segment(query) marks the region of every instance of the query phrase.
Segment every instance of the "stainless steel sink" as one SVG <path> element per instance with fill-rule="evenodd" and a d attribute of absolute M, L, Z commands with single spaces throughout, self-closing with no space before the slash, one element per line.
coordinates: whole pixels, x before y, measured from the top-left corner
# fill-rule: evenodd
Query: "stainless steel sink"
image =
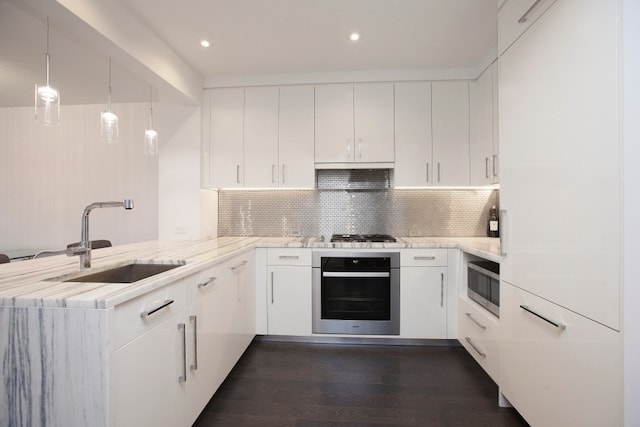
<path fill-rule="evenodd" d="M 85 271 L 55 278 L 46 279 L 51 281 L 74 282 L 120 283 L 133 283 L 138 281 L 179 267 L 185 265 L 184 261 L 178 261 L 180 262 L 164 263 L 131 262 L 126 264 L 99 270 L 89 271 Z"/>

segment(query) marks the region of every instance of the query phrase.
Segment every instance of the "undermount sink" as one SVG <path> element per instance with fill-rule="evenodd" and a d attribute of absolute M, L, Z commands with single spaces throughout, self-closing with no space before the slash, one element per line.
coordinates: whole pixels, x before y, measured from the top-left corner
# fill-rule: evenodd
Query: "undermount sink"
<path fill-rule="evenodd" d="M 138 281 L 179 267 L 185 265 L 184 261 L 178 261 L 180 262 L 164 263 L 131 262 L 124 265 L 120 265 L 98 271 L 84 272 L 84 271 L 56 278 L 46 279 L 51 281 L 74 282 L 114 283 L 133 283 Z"/>

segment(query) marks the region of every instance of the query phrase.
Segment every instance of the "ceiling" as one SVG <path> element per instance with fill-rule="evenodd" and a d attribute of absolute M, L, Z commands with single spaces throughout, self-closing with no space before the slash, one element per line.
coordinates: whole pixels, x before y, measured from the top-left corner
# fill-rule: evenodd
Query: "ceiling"
<path fill-rule="evenodd" d="M 204 78 L 229 75 L 260 75 L 389 70 L 420 70 L 473 68 L 482 63 L 496 45 L 496 0 L 172 0 L 110 0 L 134 14 Z M 18 0 L 0 0 L 0 88 L 0 105 L 30 105 L 33 101 L 33 84 L 44 80 L 44 55 L 46 48 L 46 27 L 44 14 Z M 51 22 L 51 80 L 62 92 L 62 103 L 96 103 L 106 97 L 108 58 L 55 22 Z M 148 99 L 148 84 L 114 62 L 112 89 L 114 102 Z M 349 41 L 349 34 L 358 31 L 362 38 L 356 42 Z M 211 47 L 205 49 L 199 44 L 202 39 L 210 40 Z"/>

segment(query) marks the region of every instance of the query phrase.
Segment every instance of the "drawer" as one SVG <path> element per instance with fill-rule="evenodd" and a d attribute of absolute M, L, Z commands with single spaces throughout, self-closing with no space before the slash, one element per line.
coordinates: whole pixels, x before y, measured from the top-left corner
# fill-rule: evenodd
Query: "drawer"
<path fill-rule="evenodd" d="M 502 281 L 501 287 L 501 357 L 500 390 L 531 425 L 541 426 L 562 425 L 589 426 L 622 425 L 622 358 L 620 333 Z"/>
<path fill-rule="evenodd" d="M 404 249 L 400 251 L 400 263 L 401 267 L 410 266 L 425 266 L 429 267 L 434 266 L 447 266 L 448 253 L 448 249 Z"/>
<path fill-rule="evenodd" d="M 185 299 L 184 280 L 190 280 L 186 278 L 171 285 L 158 289 L 119 305 L 115 307 L 113 317 L 115 350 L 156 326 L 166 319 L 182 311 L 185 306 Z"/>
<path fill-rule="evenodd" d="M 458 339 L 465 348 L 495 382 L 499 385 L 500 363 L 500 323 L 498 318 L 473 302 L 465 297 L 458 298 Z"/>
<path fill-rule="evenodd" d="M 290 265 L 311 266 L 311 260 L 312 258 L 310 249 L 300 248 L 269 248 L 267 251 L 267 265 Z"/>
<path fill-rule="evenodd" d="M 200 272 L 185 279 L 184 280 L 185 285 L 186 305 L 190 304 L 207 294 L 213 289 L 228 281 L 229 272 L 229 268 L 224 268 L 224 264 L 220 264 L 213 267 L 208 268 Z"/>
<path fill-rule="evenodd" d="M 498 13 L 498 43 L 499 53 L 501 54 L 534 22 L 557 0 L 507 0 Z"/>

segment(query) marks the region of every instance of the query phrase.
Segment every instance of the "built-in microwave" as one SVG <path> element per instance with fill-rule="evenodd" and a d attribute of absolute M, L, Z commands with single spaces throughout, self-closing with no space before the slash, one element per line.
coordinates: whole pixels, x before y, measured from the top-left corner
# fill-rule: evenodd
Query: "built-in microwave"
<path fill-rule="evenodd" d="M 499 317 L 500 294 L 499 264 L 491 261 L 472 261 L 467 264 L 467 296 L 478 303 L 493 314 Z"/>

